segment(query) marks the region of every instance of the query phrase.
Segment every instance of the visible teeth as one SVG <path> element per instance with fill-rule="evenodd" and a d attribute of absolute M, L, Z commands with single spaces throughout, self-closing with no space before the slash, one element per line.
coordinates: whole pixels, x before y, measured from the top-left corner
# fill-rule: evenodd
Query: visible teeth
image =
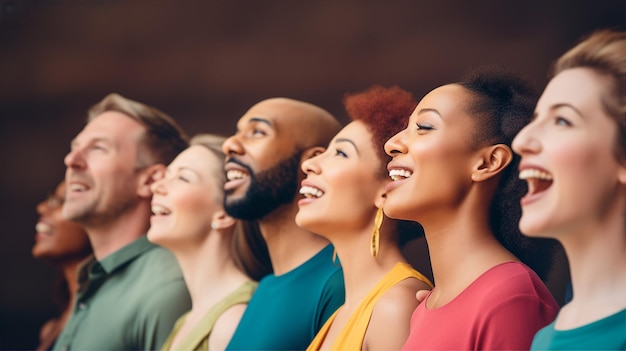
<path fill-rule="evenodd" d="M 166 215 L 170 213 L 170 211 L 166 208 L 162 206 L 158 205 L 152 205 L 152 212 L 156 215 Z"/>
<path fill-rule="evenodd" d="M 36 231 L 39 233 L 49 233 L 51 230 L 51 226 L 47 224 L 42 222 L 38 222 L 36 225 Z"/>
<path fill-rule="evenodd" d="M 229 170 L 228 172 L 227 170 L 226 176 L 228 180 L 233 180 L 240 179 L 245 178 L 243 177 L 247 174 L 239 170 Z"/>
<path fill-rule="evenodd" d="M 540 170 L 534 169 L 525 169 L 519 172 L 519 179 L 523 179 L 522 180 L 531 178 L 535 178 L 543 180 L 553 180 L 553 179 L 552 175 L 546 172 Z"/>
<path fill-rule="evenodd" d="M 393 169 L 389 171 L 389 177 L 394 181 L 410 177 L 412 174 L 412 172 L 408 170 L 404 169 Z"/>
<path fill-rule="evenodd" d="M 312 197 L 318 198 L 320 197 L 325 193 L 319 189 L 309 186 L 302 186 L 299 192 L 301 194 L 308 198 L 314 198 Z"/>
<path fill-rule="evenodd" d="M 71 191 L 83 191 L 87 189 L 86 185 L 73 183 L 69 185 L 70 192 Z"/>

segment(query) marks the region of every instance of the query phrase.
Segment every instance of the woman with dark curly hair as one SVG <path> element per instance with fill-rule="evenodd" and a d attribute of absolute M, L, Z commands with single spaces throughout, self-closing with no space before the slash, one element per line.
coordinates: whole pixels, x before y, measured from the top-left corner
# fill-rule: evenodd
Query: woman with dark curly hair
<path fill-rule="evenodd" d="M 521 201 L 523 213 L 518 227 L 528 236 L 554 238 L 561 242 L 569 260 L 572 281 L 573 299 L 561 309 L 555 322 L 537 333 L 532 345 L 532 349 L 583 349 L 626 350 L 626 65 L 626 32 L 605 31 L 593 34 L 563 55 L 556 63 L 553 77 L 545 89 L 535 109 L 535 119 L 518 134 L 513 143 L 514 150 L 521 155 L 520 177 L 528 182 L 529 191 Z"/>
<path fill-rule="evenodd" d="M 335 350 L 366 350 L 399 349 L 408 335 L 410 315 L 417 304 L 415 294 L 418 290 L 431 288 L 431 282 L 407 263 L 400 250 L 401 244 L 413 236 L 422 234 L 421 227 L 414 222 L 412 228 L 406 223 L 389 219 L 383 220 L 382 206 L 385 200 L 385 186 L 389 182 L 385 167 L 390 158 L 384 153 L 383 144 L 388 138 L 403 128 L 415 104 L 412 94 L 397 87 L 387 88 L 375 86 L 363 92 L 347 96 L 344 100 L 345 107 L 352 121 L 333 138 L 325 152 L 303 162 L 302 169 L 307 175 L 299 192 L 306 197 L 298 202 L 299 210 L 295 220 L 298 225 L 329 239 L 335 248 L 343 269 L 345 288 L 345 303 L 330 317 L 309 346 L 308 350 L 330 349 Z"/>
<path fill-rule="evenodd" d="M 516 225 L 519 215 L 519 199 L 524 190 L 524 183 L 517 179 L 517 158 L 510 149 L 512 138 L 531 118 L 536 95 L 524 81 L 513 75 L 497 69 L 478 71 L 465 82 L 441 86 L 428 93 L 413 111 L 406 129 L 391 138 L 385 145 L 385 151 L 394 158 L 388 165 L 388 172 L 393 181 L 387 187 L 387 200 L 384 205 L 384 212 L 392 218 L 418 221 L 423 226 L 429 249 L 435 287 L 413 313 L 411 320 L 411 333 L 403 348 L 408 350 L 529 349 L 535 331 L 551 322 L 558 310 L 558 305 L 538 274 L 543 275 L 545 260 L 549 257 L 551 245 L 541 251 L 541 243 L 535 243 L 521 235 Z M 540 262 L 530 262 L 537 257 Z"/>

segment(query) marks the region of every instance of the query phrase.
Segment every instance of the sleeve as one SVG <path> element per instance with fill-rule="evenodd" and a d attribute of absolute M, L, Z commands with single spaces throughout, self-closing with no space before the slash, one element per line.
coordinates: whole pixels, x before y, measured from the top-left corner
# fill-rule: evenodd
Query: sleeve
<path fill-rule="evenodd" d="M 141 312 L 142 316 L 138 324 L 140 328 L 138 335 L 140 339 L 137 344 L 142 346 L 143 350 L 155 350 L 160 349 L 166 340 L 173 328 L 175 323 L 181 315 L 190 310 L 191 304 L 189 295 L 183 280 L 179 279 L 159 288 L 158 292 L 153 292 L 143 305 Z"/>
<path fill-rule="evenodd" d="M 320 330 L 328 318 L 330 318 L 337 309 L 344 304 L 345 298 L 345 292 L 343 274 L 343 270 L 339 269 L 332 274 L 325 284 L 318 307 L 317 316 L 318 316 L 315 327 L 315 334 Z"/>
<path fill-rule="evenodd" d="M 485 314 L 479 332 L 479 337 L 477 341 L 476 349 L 522 350 L 526 350 L 530 349 L 533 338 L 537 331 L 544 327 L 554 320 L 556 312 L 552 307 L 542 302 L 537 296 L 531 295 L 518 295 L 509 298 L 496 305 Z"/>

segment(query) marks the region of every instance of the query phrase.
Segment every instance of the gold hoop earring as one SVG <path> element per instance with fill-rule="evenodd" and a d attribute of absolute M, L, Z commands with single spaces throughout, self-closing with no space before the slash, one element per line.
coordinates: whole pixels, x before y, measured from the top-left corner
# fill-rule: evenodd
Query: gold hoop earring
<path fill-rule="evenodd" d="M 372 231 L 370 251 L 372 258 L 376 258 L 379 252 L 379 246 L 380 228 L 382 224 L 383 218 L 383 210 L 381 206 L 376 213 L 373 232 Z"/>

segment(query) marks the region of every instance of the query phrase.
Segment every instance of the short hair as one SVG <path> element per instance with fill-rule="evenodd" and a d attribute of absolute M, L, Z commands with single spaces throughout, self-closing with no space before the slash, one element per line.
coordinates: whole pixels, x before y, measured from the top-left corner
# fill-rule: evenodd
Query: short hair
<path fill-rule="evenodd" d="M 411 93 L 397 86 L 392 86 L 388 88 L 379 85 L 375 85 L 363 91 L 345 95 L 343 101 L 348 117 L 353 121 L 362 121 L 372 135 L 371 139 L 380 162 L 377 177 L 388 178 L 387 164 L 392 158 L 384 151 L 384 144 L 394 135 L 406 128 L 410 115 L 418 104 Z M 416 222 L 386 218 L 385 221 L 395 221 L 399 245 L 402 246 L 410 240 L 425 235 L 422 226 Z"/>
<path fill-rule="evenodd" d="M 407 127 L 409 117 L 417 105 L 412 93 L 397 86 L 387 88 L 378 85 L 374 85 L 368 89 L 359 93 L 345 94 L 343 102 L 348 116 L 351 120 L 363 122 L 372 135 L 371 139 L 376 150 L 381 164 L 379 177 L 388 177 L 386 165 L 392 158 L 385 153 L 384 144 L 393 136 Z"/>
<path fill-rule="evenodd" d="M 254 280 L 258 281 L 266 275 L 272 272 L 272 267 L 267 246 L 256 221 L 236 220 L 236 224 L 233 232 L 230 249 L 230 254 L 233 259 L 236 266 Z M 219 197 L 215 201 L 222 204 L 224 195 L 223 186 L 226 181 L 226 174 L 221 166 L 221 162 L 225 159 L 225 155 L 222 150 L 222 145 L 226 138 L 222 136 L 213 134 L 197 134 L 191 140 L 189 145 L 197 145 L 204 146 L 220 160 L 220 166 L 216 168 L 214 174 L 219 191 Z"/>
<path fill-rule="evenodd" d="M 138 169 L 156 163 L 168 164 L 183 150 L 188 146 L 188 140 L 186 135 L 182 128 L 170 116 L 154 107 L 129 99 L 115 93 L 111 93 L 99 102 L 91 107 L 88 112 L 87 122 L 89 123 L 104 112 L 113 111 L 121 113 L 137 121 L 147 128 L 139 148 L 137 157 Z"/>
<path fill-rule="evenodd" d="M 603 108 L 608 115 L 615 120 L 618 126 L 617 142 L 614 150 L 616 158 L 621 161 L 626 161 L 626 31 L 600 30 L 589 35 L 559 58 L 554 64 L 551 77 L 555 76 L 565 70 L 579 67 L 590 68 L 609 78 L 610 82 L 601 98 Z"/>
<path fill-rule="evenodd" d="M 503 144 L 510 148 L 513 140 L 519 131 L 531 121 L 538 98 L 538 93 L 532 85 L 519 75 L 496 66 L 485 66 L 470 72 L 464 81 L 459 84 L 474 95 L 465 109 L 474 120 L 473 142 L 469 147 L 480 148 L 488 145 Z M 498 241 L 506 248 L 536 272 L 542 279 L 546 278 L 553 261 L 553 255 L 558 244 L 554 239 L 530 238 L 525 236 L 519 231 L 518 224 L 521 214 L 520 200 L 527 191 L 527 184 L 518 178 L 519 155 L 512 153 L 513 158 L 509 165 L 503 170 L 495 193 L 490 205 L 489 217 L 491 227 Z"/>

